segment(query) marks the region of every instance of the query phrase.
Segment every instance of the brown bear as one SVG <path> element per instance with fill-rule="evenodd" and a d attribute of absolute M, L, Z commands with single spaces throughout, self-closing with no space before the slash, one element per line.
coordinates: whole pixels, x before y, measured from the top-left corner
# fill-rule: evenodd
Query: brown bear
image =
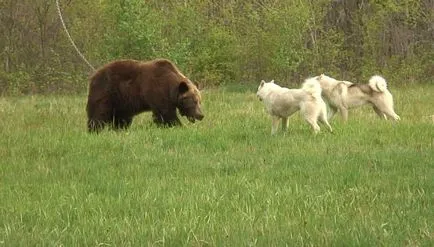
<path fill-rule="evenodd" d="M 122 129 L 127 128 L 131 125 L 133 117 L 138 114 L 145 111 L 152 111 L 154 122 L 159 125 L 170 126 L 178 125 L 182 124 L 177 115 L 176 109 L 178 109 L 181 115 L 187 117 L 189 121 L 202 120 L 204 116 L 201 110 L 201 96 L 197 86 L 184 76 L 172 62 L 166 59 L 157 59 L 145 62 L 133 60 L 118 60 L 105 65 L 94 73 L 90 80 L 87 106 L 88 126 L 89 132 L 99 132 L 105 125 L 109 125 L 116 129 Z"/>

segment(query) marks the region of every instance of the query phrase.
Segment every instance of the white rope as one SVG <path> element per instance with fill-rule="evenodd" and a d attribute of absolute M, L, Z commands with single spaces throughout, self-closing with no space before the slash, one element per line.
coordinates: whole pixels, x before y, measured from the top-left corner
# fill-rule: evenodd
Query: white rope
<path fill-rule="evenodd" d="M 57 9 L 58 13 L 59 16 L 64 29 L 71 43 L 77 52 L 80 56 L 87 64 L 87 65 L 95 71 L 96 70 L 89 62 L 79 50 L 75 43 L 74 42 L 69 32 L 68 31 L 62 16 L 60 8 L 59 2 L 60 1 L 56 0 Z"/>

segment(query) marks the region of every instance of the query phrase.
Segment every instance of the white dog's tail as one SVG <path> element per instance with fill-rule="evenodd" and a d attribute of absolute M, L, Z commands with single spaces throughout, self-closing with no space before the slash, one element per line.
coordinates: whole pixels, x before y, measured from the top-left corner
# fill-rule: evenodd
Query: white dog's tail
<path fill-rule="evenodd" d="M 387 84 L 386 80 L 382 77 L 378 75 L 375 75 L 371 77 L 369 81 L 369 85 L 372 89 L 373 90 L 377 92 L 383 92 L 387 91 Z"/>
<path fill-rule="evenodd" d="M 304 80 L 306 81 L 302 84 L 302 89 L 313 96 L 313 97 L 317 99 L 321 99 L 321 95 L 322 91 L 319 81 L 314 77 Z"/>

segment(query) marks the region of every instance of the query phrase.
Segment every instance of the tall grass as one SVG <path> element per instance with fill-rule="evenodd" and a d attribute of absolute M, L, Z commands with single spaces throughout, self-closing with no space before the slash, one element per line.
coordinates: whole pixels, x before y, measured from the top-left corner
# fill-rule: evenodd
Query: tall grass
<path fill-rule="evenodd" d="M 309 126 L 296 114 L 291 118 L 289 132 L 270 136 L 271 121 L 255 95 L 256 85 L 244 88 L 227 88 L 208 90 L 203 93 L 205 120 L 192 125 L 183 119 L 185 126 L 177 128 L 159 128 L 152 124 L 150 114 L 146 113 L 137 117 L 128 131 L 105 131 L 97 136 L 86 133 L 85 96 L 40 96 L 0 99 L 0 245 L 9 246 L 205 246 L 427 246 L 434 245 L 434 125 L 430 116 L 434 114 L 433 85 L 392 88 L 397 112 L 403 120 L 397 124 L 378 119 L 372 109 L 365 107 L 350 112 L 349 123 L 343 124 L 338 115 L 331 123 L 335 131 L 330 134 L 324 127 L 319 135 L 313 135 Z"/>

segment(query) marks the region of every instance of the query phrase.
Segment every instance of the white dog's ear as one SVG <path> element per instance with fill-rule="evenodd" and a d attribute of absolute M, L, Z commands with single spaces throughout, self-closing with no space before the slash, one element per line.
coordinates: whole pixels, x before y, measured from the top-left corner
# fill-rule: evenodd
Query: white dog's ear
<path fill-rule="evenodd" d="M 270 83 L 274 83 L 274 79 L 270 81 Z"/>
<path fill-rule="evenodd" d="M 260 85 L 261 88 L 265 83 L 265 81 L 263 80 L 261 80 Z"/>

